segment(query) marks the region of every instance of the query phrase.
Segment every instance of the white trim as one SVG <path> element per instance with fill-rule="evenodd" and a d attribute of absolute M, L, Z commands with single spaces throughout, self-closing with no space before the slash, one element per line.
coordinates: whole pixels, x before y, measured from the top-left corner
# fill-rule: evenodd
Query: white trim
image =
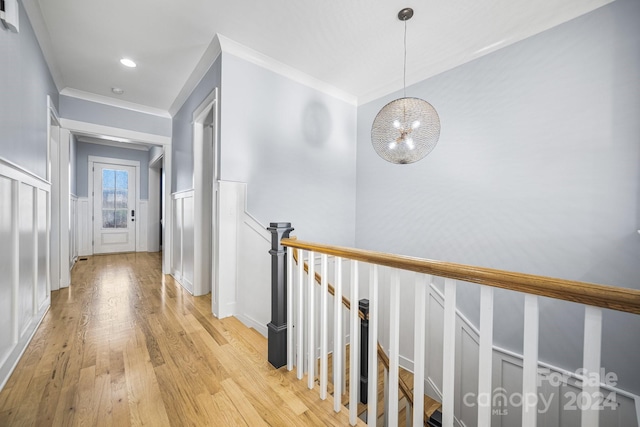
<path fill-rule="evenodd" d="M 287 78 L 353 105 L 357 105 L 358 101 L 356 96 L 301 71 L 232 40 L 222 35 L 218 34 L 222 52 L 226 54 L 230 54 L 269 70 L 281 75 Z"/>
<path fill-rule="evenodd" d="M 55 106 L 49 94 L 46 98 L 47 106 L 47 155 L 46 176 L 47 180 L 51 183 L 51 153 L 50 149 L 51 133 L 51 127 L 54 123 L 60 128 L 60 119 Z"/>
<path fill-rule="evenodd" d="M 218 89 L 216 86 L 200 104 L 192 114 L 193 138 L 193 153 L 194 157 L 192 181 L 194 192 L 194 229 L 202 231 L 194 234 L 194 287 L 193 292 L 195 296 L 207 294 L 218 283 L 215 279 L 215 261 L 211 263 L 207 261 L 217 249 L 217 230 L 218 226 L 215 195 L 217 183 L 219 179 L 218 118 Z M 204 142 L 205 138 L 204 124 L 210 112 L 213 116 L 212 150 L 210 154 L 205 148 Z M 203 155 L 207 151 L 207 156 Z M 212 176 L 208 176 L 210 171 Z"/>
<path fill-rule="evenodd" d="M 89 155 L 88 158 L 88 191 L 92 192 L 89 198 L 89 207 L 92 219 L 91 226 L 91 237 L 93 242 L 95 240 L 94 229 L 95 214 L 93 211 L 95 203 L 93 191 L 94 169 L 94 164 L 99 163 L 119 165 L 130 166 L 135 167 L 136 173 L 135 192 L 136 190 L 135 201 L 135 208 L 136 212 L 140 213 L 140 162 L 131 160 L 104 157 Z M 140 230 L 139 221 L 135 220 L 135 250 L 137 253 L 140 242 Z M 92 243 L 91 248 L 91 254 L 94 254 L 94 246 Z"/>
<path fill-rule="evenodd" d="M 524 311 L 523 373 L 522 394 L 523 398 L 522 411 L 522 427 L 536 427 L 537 423 L 537 402 L 534 403 L 530 396 L 538 397 L 537 377 L 539 358 L 539 315 L 538 296 L 530 294 L 525 294 Z"/>
<path fill-rule="evenodd" d="M 559 373 L 566 377 L 578 380 L 584 379 L 580 377 L 575 373 L 539 360 L 538 364 L 539 366 Z M 601 382 L 600 387 L 616 393 L 636 400 L 640 399 L 640 396 L 616 387 L 606 383 Z M 522 355 L 507 349 L 494 345 L 494 352 L 501 353 L 505 355 L 510 356 L 515 359 L 522 360 Z"/>
<path fill-rule="evenodd" d="M 149 162 L 149 168 L 158 168 L 158 170 L 161 166 L 160 164 L 162 160 L 164 157 L 164 152 L 161 152 L 156 156 L 150 159 Z"/>
<path fill-rule="evenodd" d="M 59 235 L 60 249 L 59 253 L 60 267 L 60 273 L 59 288 L 69 287 L 71 281 L 70 274 L 70 230 L 72 226 L 70 217 L 71 213 L 70 177 L 69 173 L 70 157 L 70 132 L 66 129 L 60 127 L 59 139 L 58 143 L 59 149 L 59 177 L 58 181 L 59 187 Z"/>
<path fill-rule="evenodd" d="M 29 343 L 48 309 L 50 302 L 49 238 L 50 234 L 50 218 L 48 212 L 50 184 L 20 167 L 0 158 L 0 175 L 10 181 L 10 194 L 3 195 L 10 199 L 9 206 L 11 210 L 10 230 L 10 238 L 2 244 L 10 246 L 9 255 L 10 272 L 0 286 L 11 289 L 11 309 L 3 314 L 3 326 L 11 332 L 10 342 L 6 349 L 6 355 L 0 359 L 0 390 L 3 388 Z M 25 212 L 29 212 L 33 215 L 29 238 L 32 249 L 27 258 L 20 251 L 20 227 L 22 223 L 22 210 L 20 194 L 26 186 L 32 194 L 27 196 L 32 200 Z M 43 251 L 46 259 L 44 270 L 46 285 L 46 295 L 41 305 L 38 300 L 39 260 Z M 31 306 L 28 311 L 20 312 L 21 288 L 21 280 L 31 282 L 26 294 L 30 294 Z M 45 224 L 46 236 L 43 249 L 40 238 L 41 217 L 45 211 Z M 25 273 L 26 277 L 21 277 L 20 265 L 21 259 L 31 267 Z M 21 315 L 28 315 L 23 328 L 19 328 Z M 44 192 L 44 201 L 41 197 Z"/>
<path fill-rule="evenodd" d="M 178 112 L 217 59 L 222 52 L 218 34 L 216 34 L 207 48 L 196 66 L 180 91 L 169 109 L 169 113 L 173 116 Z"/>
<path fill-rule="evenodd" d="M 163 274 L 171 274 L 171 264 L 173 216 L 171 190 L 172 182 L 172 161 L 171 146 L 163 146 L 163 153 L 164 161 L 162 170 L 164 183 L 164 193 L 162 202 L 163 206 L 163 219 L 162 223 L 163 227 L 163 240 L 162 244 L 163 252 L 162 256 Z"/>
<path fill-rule="evenodd" d="M 171 198 L 175 199 L 180 198 L 193 197 L 194 190 L 192 189 L 185 189 L 187 190 L 182 190 L 175 192 L 171 193 Z"/>
<path fill-rule="evenodd" d="M 123 159 L 114 158 L 110 158 L 90 155 L 88 157 L 88 163 L 102 163 L 120 165 L 132 166 L 140 168 L 140 163 L 139 161 Z"/>
<path fill-rule="evenodd" d="M 111 146 L 114 147 L 130 149 L 142 151 L 149 151 L 151 147 L 150 145 L 146 145 L 138 144 L 131 142 L 125 142 L 115 141 L 111 139 L 103 138 L 98 138 L 94 136 L 88 136 L 81 134 L 76 133 L 76 138 L 78 142 L 91 144 Z"/>
<path fill-rule="evenodd" d="M 0 158 L 0 175 L 4 175 L 10 178 L 30 185 L 39 188 L 49 190 L 51 185 L 49 181 L 18 165 L 1 157 Z"/>
<path fill-rule="evenodd" d="M 62 153 L 60 120 L 56 108 L 51 98 L 48 94 L 46 98 L 47 110 L 46 115 L 47 130 L 47 139 L 46 141 L 47 147 L 46 175 L 51 185 L 48 197 L 48 205 L 46 214 L 47 218 L 47 231 L 48 239 L 47 258 L 46 262 L 49 273 L 47 289 L 59 290 L 61 286 L 62 273 L 65 269 L 61 260 L 62 238 L 61 227 L 63 216 L 62 217 L 63 196 L 61 178 L 63 169 L 68 171 L 68 158 L 66 170 L 61 167 L 61 151 Z M 52 141 L 56 141 L 57 149 L 55 164 L 52 160 Z M 53 194 L 55 193 L 57 197 L 57 204 L 53 207 Z M 57 239 L 52 239 L 52 230 L 57 231 Z M 57 218 L 57 224 L 53 224 L 54 208 Z M 51 245 L 55 245 L 55 253 L 51 253 Z M 54 126 L 56 130 L 52 132 Z M 56 176 L 54 180 L 54 172 Z"/>
<path fill-rule="evenodd" d="M 80 133 L 91 136 L 109 136 L 126 140 L 133 142 L 140 142 L 155 145 L 171 145 L 171 137 L 164 136 L 140 132 L 107 126 L 84 122 L 61 118 L 60 125 L 74 133 Z"/>
<path fill-rule="evenodd" d="M 444 318 L 443 345 L 442 390 L 442 426 L 452 426 L 454 422 L 455 416 L 454 412 L 455 386 L 455 368 L 456 346 L 456 316 L 457 312 L 456 297 L 456 280 L 445 278 Z"/>
<path fill-rule="evenodd" d="M 78 197 L 76 225 L 77 256 L 87 256 L 92 255 L 92 248 L 91 241 L 92 235 L 91 222 L 92 224 L 91 216 L 92 209 L 90 206 L 90 199 L 87 197 Z"/>
<path fill-rule="evenodd" d="M 266 325 L 260 322 L 245 314 L 236 314 L 236 318 L 242 322 L 246 327 L 252 328 L 258 331 L 262 335 L 266 338 L 268 334 L 268 329 Z"/>
<path fill-rule="evenodd" d="M 165 118 L 171 118 L 171 114 L 165 110 L 131 102 L 93 93 L 88 92 L 68 87 L 66 87 L 60 91 L 60 94 L 69 97 L 106 105 L 114 107 L 147 114 Z"/>

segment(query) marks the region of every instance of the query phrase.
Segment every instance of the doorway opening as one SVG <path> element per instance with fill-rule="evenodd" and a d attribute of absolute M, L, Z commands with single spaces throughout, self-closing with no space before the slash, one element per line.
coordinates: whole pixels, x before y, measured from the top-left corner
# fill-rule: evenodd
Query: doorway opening
<path fill-rule="evenodd" d="M 92 194 L 93 200 L 93 254 L 128 252 L 135 252 L 138 228 L 136 214 L 140 210 L 136 207 L 139 203 L 139 162 L 94 157 L 90 159 L 93 182 Z"/>

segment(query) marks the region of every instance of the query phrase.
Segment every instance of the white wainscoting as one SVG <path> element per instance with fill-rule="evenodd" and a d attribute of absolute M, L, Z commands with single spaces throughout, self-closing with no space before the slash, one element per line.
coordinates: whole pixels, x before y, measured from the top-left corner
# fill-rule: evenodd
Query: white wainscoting
<path fill-rule="evenodd" d="M 0 159 L 0 239 L 3 243 L 0 247 L 0 287 L 0 353 L 0 389 L 3 387 L 40 323 L 50 304 L 49 238 L 50 234 L 50 184 L 38 177 L 9 162 Z"/>
<path fill-rule="evenodd" d="M 135 219 L 137 223 L 137 227 L 136 232 L 137 232 L 136 241 L 136 252 L 148 252 L 148 227 L 149 221 L 148 204 L 148 200 L 142 199 L 139 202 L 139 212 L 136 213 Z"/>
<path fill-rule="evenodd" d="M 93 235 L 92 228 L 92 209 L 89 197 L 78 197 L 77 217 L 76 224 L 78 247 L 78 256 L 88 256 L 93 254 L 92 235 Z"/>
<path fill-rule="evenodd" d="M 173 240 L 171 250 L 171 272 L 173 277 L 186 289 L 193 294 L 194 251 L 194 194 L 193 190 L 172 193 L 172 200 L 173 228 L 172 232 Z"/>
<path fill-rule="evenodd" d="M 271 245 L 271 235 L 265 227 L 243 209 L 242 219 L 240 223 L 239 238 L 238 261 L 239 267 L 237 277 L 238 281 L 237 293 L 241 296 L 238 300 L 236 317 L 246 325 L 259 331 L 262 335 L 267 336 L 267 324 L 270 320 L 271 314 L 271 256 L 269 252 Z"/>
<path fill-rule="evenodd" d="M 463 404 L 466 395 L 468 402 L 472 401 L 478 389 L 478 372 L 479 332 L 466 317 L 457 310 L 456 323 L 455 424 L 460 427 L 477 427 L 477 407 Z M 539 376 L 540 386 L 538 390 L 541 401 L 539 407 L 538 424 L 547 427 L 559 427 L 580 425 L 580 411 L 572 408 L 572 398 L 579 397 L 582 390 L 574 373 L 570 373 L 551 365 L 539 363 L 539 370 L 546 374 Z M 441 399 L 442 375 L 443 318 L 444 298 L 441 290 L 432 285 L 429 290 L 429 301 L 427 323 L 425 381 L 425 392 L 435 398 Z M 500 403 L 499 395 L 508 399 L 512 396 L 519 396 L 522 391 L 522 355 L 511 352 L 494 346 L 493 357 L 492 382 L 495 400 Z M 600 416 L 600 425 L 610 427 L 630 427 L 639 425 L 636 409 L 636 396 L 623 390 L 602 385 L 601 390 L 606 397 L 612 392 L 616 400 L 615 410 L 610 407 L 604 409 Z M 507 427 L 521 424 L 522 418 L 520 407 L 508 404 L 503 406 L 494 405 L 491 425 L 497 427 Z M 400 356 L 400 365 L 413 372 L 413 362 L 410 358 Z M 404 354 L 412 354 L 412 348 Z M 546 402 L 550 402 L 547 408 Z"/>

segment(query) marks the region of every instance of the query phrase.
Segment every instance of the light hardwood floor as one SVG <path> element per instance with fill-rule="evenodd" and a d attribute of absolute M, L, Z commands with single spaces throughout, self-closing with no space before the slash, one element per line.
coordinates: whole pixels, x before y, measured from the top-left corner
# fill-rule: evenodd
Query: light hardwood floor
<path fill-rule="evenodd" d="M 170 277 L 161 274 L 159 254 L 138 253 L 91 257 L 73 267 L 71 287 L 52 293 L 51 307 L 13 374 L 0 394 L 0 426 L 125 426 L 130 425 L 171 426 L 266 426 L 348 425 L 348 411 L 334 414 L 331 397 L 321 402 L 317 390 L 306 390 L 306 381 L 296 381 L 294 373 L 273 369 L 267 361 L 267 342 L 257 331 L 247 328 L 234 318 L 218 320 L 211 315 L 211 297 L 192 297 Z"/>

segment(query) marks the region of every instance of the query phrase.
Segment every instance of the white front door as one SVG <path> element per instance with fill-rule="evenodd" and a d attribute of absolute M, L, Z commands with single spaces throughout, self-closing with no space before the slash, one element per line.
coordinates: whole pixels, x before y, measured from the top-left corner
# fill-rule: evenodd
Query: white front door
<path fill-rule="evenodd" d="M 94 187 L 93 191 L 94 197 L 94 253 L 134 252 L 136 247 L 135 240 L 136 220 L 135 167 L 123 165 L 99 163 L 94 163 Z"/>

